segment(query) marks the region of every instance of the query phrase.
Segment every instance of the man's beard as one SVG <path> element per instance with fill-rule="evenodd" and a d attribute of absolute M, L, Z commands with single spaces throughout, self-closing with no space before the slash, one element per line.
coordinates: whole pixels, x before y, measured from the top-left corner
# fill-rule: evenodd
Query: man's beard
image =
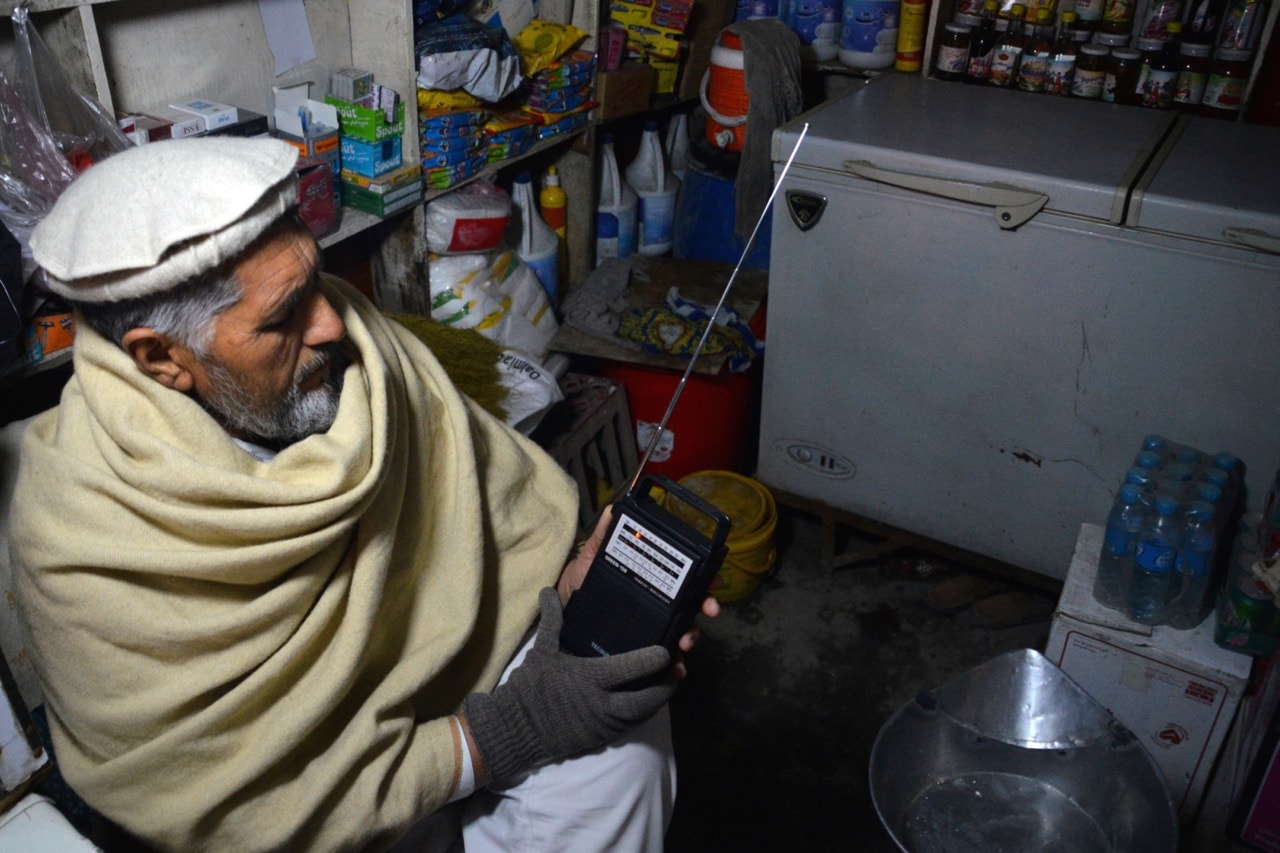
<path fill-rule="evenodd" d="M 289 390 L 284 396 L 272 401 L 262 401 L 254 398 L 247 389 L 245 383 L 223 364 L 211 358 L 204 366 L 210 383 L 210 391 L 200 402 L 225 428 L 262 443 L 285 445 L 328 430 L 336 416 L 348 358 L 337 344 L 324 346 L 295 376 Z M 305 391 L 299 387 L 327 365 L 330 370 L 320 387 Z"/>

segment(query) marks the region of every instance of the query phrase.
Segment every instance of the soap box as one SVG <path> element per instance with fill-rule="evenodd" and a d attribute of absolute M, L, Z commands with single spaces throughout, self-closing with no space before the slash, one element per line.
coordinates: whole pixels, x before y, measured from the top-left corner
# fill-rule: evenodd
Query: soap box
<path fill-rule="evenodd" d="M 1091 595 L 1104 531 L 1099 524 L 1083 524 L 1050 631 L 1045 655 L 1134 734 L 1151 755 L 1168 784 L 1180 822 L 1187 827 L 1196 813 L 1219 751 L 1248 684 L 1252 659 L 1214 644 L 1212 614 L 1194 629 L 1178 630 L 1165 626 L 1145 626 L 1099 604 Z"/>

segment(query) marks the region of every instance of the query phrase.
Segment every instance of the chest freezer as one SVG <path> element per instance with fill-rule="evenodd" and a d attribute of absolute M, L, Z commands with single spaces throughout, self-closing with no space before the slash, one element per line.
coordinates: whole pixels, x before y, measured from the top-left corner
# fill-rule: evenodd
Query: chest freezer
<path fill-rule="evenodd" d="M 1245 462 L 1248 500 L 1262 500 L 1280 461 L 1280 129 L 1185 117 L 1167 112 L 990 89 L 891 75 L 807 114 L 774 132 L 774 159 L 780 168 L 807 120 L 811 127 L 780 192 L 772 228 L 769 335 L 762 399 L 758 478 L 772 487 L 1052 577 L 1065 576 L 1081 521 L 1101 522 L 1146 433 L 1159 433 L 1210 452 L 1229 450 Z"/>

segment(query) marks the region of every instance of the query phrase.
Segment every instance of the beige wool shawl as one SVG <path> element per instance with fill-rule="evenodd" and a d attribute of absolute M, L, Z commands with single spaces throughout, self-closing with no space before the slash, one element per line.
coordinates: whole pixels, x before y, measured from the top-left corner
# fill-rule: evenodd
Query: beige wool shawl
<path fill-rule="evenodd" d="M 150 844 L 177 850 L 362 849 L 384 846 L 451 796 L 459 766 L 449 715 L 469 692 L 490 688 L 536 615 L 537 591 L 555 581 L 572 545 L 576 504 L 570 481 L 546 454 L 457 393 L 428 349 L 347 286 L 326 276 L 325 289 L 345 322 L 354 358 L 332 429 L 288 447 L 269 463 L 254 461 L 194 402 L 143 375 L 124 352 L 80 324 L 72 378 L 58 406 L 27 429 L 12 521 L 17 600 L 43 684 L 57 759 L 68 782 L 91 806 Z"/>

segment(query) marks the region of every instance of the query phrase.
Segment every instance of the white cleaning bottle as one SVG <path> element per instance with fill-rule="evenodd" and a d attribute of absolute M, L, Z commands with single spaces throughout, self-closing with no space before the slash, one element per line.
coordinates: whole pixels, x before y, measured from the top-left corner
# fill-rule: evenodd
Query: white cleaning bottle
<path fill-rule="evenodd" d="M 528 172 L 523 172 L 514 179 L 512 189 L 512 204 L 515 209 L 506 234 L 507 240 L 521 259 L 532 268 L 547 293 L 552 306 L 556 305 L 558 300 L 558 239 L 554 231 L 540 216 L 536 207 L 531 177 Z"/>
<path fill-rule="evenodd" d="M 602 145 L 602 176 L 598 214 L 615 218 L 617 222 L 617 258 L 627 258 L 636 250 L 637 194 L 627 182 L 619 169 L 614 151 L 612 134 L 605 134 Z"/>
<path fill-rule="evenodd" d="M 637 249 L 641 255 L 661 255 L 671 251 L 676 197 L 680 182 L 667 167 L 656 121 L 646 121 L 638 153 L 626 170 L 626 178 L 639 197 L 639 211 L 637 215 L 639 226 Z"/>
<path fill-rule="evenodd" d="M 683 183 L 688 164 L 689 139 L 688 130 L 688 117 L 686 113 L 677 113 L 669 122 L 664 143 L 664 147 L 668 164 L 672 172 Z"/>

